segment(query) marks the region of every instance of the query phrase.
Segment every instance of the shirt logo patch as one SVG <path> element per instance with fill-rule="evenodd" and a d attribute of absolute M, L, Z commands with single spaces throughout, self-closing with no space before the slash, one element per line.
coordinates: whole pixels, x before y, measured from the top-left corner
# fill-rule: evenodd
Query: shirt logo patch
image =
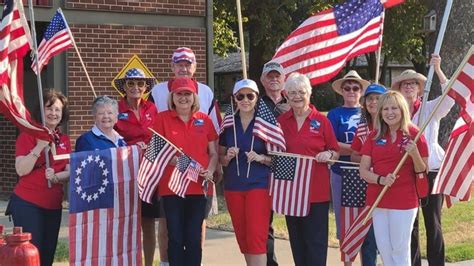
<path fill-rule="evenodd" d="M 147 120 L 151 120 L 151 115 L 148 113 L 145 114 L 145 119 Z"/>
<path fill-rule="evenodd" d="M 381 139 L 377 141 L 376 140 L 376 145 L 381 145 L 379 146 L 386 145 L 387 141 L 386 139 Z"/>
<path fill-rule="evenodd" d="M 127 114 L 129 113 L 119 113 L 118 118 L 120 120 L 128 120 L 129 115 Z"/>
<path fill-rule="evenodd" d="M 202 119 L 196 119 L 194 122 L 194 126 L 203 126 L 204 124 L 204 120 Z"/>
<path fill-rule="evenodd" d="M 320 128 L 321 124 L 320 122 L 314 119 L 310 121 L 310 132 L 315 133 L 319 133 Z"/>
<path fill-rule="evenodd" d="M 67 149 L 66 148 L 65 143 L 61 143 L 63 142 L 59 143 L 58 147 L 63 150 Z"/>

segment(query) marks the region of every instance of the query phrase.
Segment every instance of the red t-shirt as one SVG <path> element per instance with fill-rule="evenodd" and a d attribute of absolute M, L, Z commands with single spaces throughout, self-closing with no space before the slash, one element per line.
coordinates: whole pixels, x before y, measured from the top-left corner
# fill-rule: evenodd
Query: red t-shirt
<path fill-rule="evenodd" d="M 63 185 L 59 183 L 53 184 L 51 188 L 48 188 L 47 181 L 45 177 L 45 171 L 46 167 L 45 162 L 45 156 L 44 152 L 41 152 L 32 171 L 28 174 L 19 178 L 18 182 L 14 189 L 15 194 L 22 199 L 46 209 L 62 209 L 63 189 Z M 37 139 L 25 133 L 20 133 L 16 141 L 16 157 L 21 156 L 27 156 L 36 145 L 37 143 Z M 72 151 L 69 137 L 63 134 L 59 134 L 59 145 L 56 145 L 56 154 L 68 154 Z M 69 160 L 62 160 L 54 161 L 50 151 L 50 167 L 52 168 L 57 172 L 64 171 L 67 164 L 69 164 Z"/>
<path fill-rule="evenodd" d="M 279 116 L 278 120 L 284 133 L 286 144 L 286 152 L 311 156 L 314 156 L 320 152 L 328 150 L 332 150 L 339 151 L 338 143 L 331 124 L 329 120 L 312 105 L 310 105 L 311 113 L 308 115 L 299 131 L 297 128 L 297 122 L 291 110 Z M 325 202 L 330 200 L 330 174 L 328 164 L 324 163 L 318 163 L 313 159 L 310 189 L 310 202 Z"/>
<path fill-rule="evenodd" d="M 193 114 L 190 120 L 186 123 L 182 121 L 174 110 L 168 110 L 157 114 L 153 129 L 156 131 L 180 149 L 187 155 L 196 161 L 204 167 L 207 168 L 209 161 L 208 146 L 209 142 L 215 141 L 218 137 L 211 120 L 207 115 L 201 112 L 197 112 Z M 165 169 L 162 177 L 159 183 L 159 192 L 159 196 L 176 195 L 169 189 L 168 185 L 170 178 L 175 166 L 169 165 Z M 204 181 L 202 177 L 199 177 L 197 182 L 191 182 L 186 192 L 186 195 L 203 195 L 202 182 Z M 212 194 L 211 188 L 207 194 Z"/>
<path fill-rule="evenodd" d="M 118 120 L 114 128 L 124 139 L 127 145 L 132 145 L 137 143 L 141 141 L 145 143 L 149 142 L 152 136 L 152 132 L 147 128 L 153 126 L 155 118 L 157 114 L 157 110 L 155 104 L 145 100 L 142 100 L 139 106 L 140 119 L 138 119 L 128 105 L 126 99 L 124 98 L 118 103 L 119 111 Z"/>
<path fill-rule="evenodd" d="M 384 176 L 394 171 L 396 167 L 401 160 L 405 152 L 403 147 L 404 137 L 403 133 L 400 129 L 397 133 L 397 138 L 392 144 L 389 131 L 385 137 L 379 140 L 373 140 L 377 132 L 375 131 L 370 134 L 361 151 L 361 155 L 365 155 L 371 157 L 371 161 L 374 173 Z M 416 176 L 413 161 L 409 155 L 408 158 L 403 165 L 398 173 L 398 177 L 394 183 L 387 191 L 378 205 L 379 208 L 398 209 L 410 209 L 418 207 L 418 198 L 416 193 L 415 180 Z M 372 205 L 379 194 L 384 187 L 376 184 L 369 183 L 367 188 L 366 201 L 366 205 Z M 421 157 L 428 157 L 428 148 L 426 140 L 423 135 L 417 143 L 417 146 Z M 414 139 L 419 130 L 414 126 L 409 126 L 409 135 L 410 139 Z"/>

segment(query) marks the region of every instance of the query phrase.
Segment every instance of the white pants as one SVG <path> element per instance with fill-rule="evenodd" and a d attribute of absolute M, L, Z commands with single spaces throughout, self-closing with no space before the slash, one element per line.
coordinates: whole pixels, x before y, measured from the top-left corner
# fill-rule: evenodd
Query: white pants
<path fill-rule="evenodd" d="M 373 224 L 377 247 L 382 257 L 383 262 L 385 266 L 411 266 L 410 251 L 410 242 L 413 225 L 418 209 L 418 208 L 403 210 L 376 208 L 373 213 Z"/>

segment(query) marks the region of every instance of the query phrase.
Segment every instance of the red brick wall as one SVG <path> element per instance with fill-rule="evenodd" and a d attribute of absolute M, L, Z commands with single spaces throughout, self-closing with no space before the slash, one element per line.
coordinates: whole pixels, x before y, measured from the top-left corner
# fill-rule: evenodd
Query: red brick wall
<path fill-rule="evenodd" d="M 197 57 L 198 66 L 196 77 L 200 82 L 205 82 L 206 74 L 206 33 L 204 29 L 124 26 L 108 25 L 71 25 L 71 29 L 78 45 L 96 91 L 97 95 L 110 95 L 118 97 L 118 93 L 111 86 L 111 81 L 134 53 L 138 55 L 159 81 L 163 81 L 172 77 L 170 62 L 172 53 L 178 46 L 187 46 L 194 50 Z M 80 62 L 75 52 L 71 48 L 68 52 L 68 97 L 70 104 L 70 111 L 69 132 L 73 142 L 81 134 L 90 129 L 92 124 L 91 105 L 93 94 L 88 84 L 87 79 L 82 70 Z"/>
<path fill-rule="evenodd" d="M 17 178 L 14 167 L 15 163 L 15 142 L 17 131 L 16 127 L 10 122 L 5 119 L 3 115 L 0 115 L 0 177 L 0 199 L 3 199 L 6 194 L 12 191 L 15 184 L 16 184 Z"/>
<path fill-rule="evenodd" d="M 205 0 L 65 0 L 65 9 L 83 9 L 92 10 L 111 11 L 133 13 L 133 12 L 165 14 L 182 15 L 205 16 L 206 2 Z"/>

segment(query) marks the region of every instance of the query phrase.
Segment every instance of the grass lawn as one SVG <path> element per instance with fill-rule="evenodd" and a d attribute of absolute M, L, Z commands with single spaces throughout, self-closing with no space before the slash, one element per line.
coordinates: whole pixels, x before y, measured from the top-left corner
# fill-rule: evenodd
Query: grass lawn
<path fill-rule="evenodd" d="M 471 229 L 474 228 L 474 201 L 466 203 L 457 203 L 451 209 L 443 208 L 442 223 L 446 249 L 446 262 L 454 262 L 474 259 L 474 230 Z M 234 231 L 223 199 L 219 199 L 219 210 L 220 214 L 210 217 L 207 221 L 207 226 L 211 228 L 230 231 Z M 275 214 L 273 224 L 275 231 L 276 237 L 288 239 L 288 234 L 285 221 L 284 216 Z M 336 234 L 334 213 L 331 211 L 329 217 L 329 246 L 334 247 L 338 247 L 338 242 L 336 238 Z M 422 214 L 420 216 L 420 237 L 422 248 L 422 255 L 426 258 L 426 237 Z"/>

